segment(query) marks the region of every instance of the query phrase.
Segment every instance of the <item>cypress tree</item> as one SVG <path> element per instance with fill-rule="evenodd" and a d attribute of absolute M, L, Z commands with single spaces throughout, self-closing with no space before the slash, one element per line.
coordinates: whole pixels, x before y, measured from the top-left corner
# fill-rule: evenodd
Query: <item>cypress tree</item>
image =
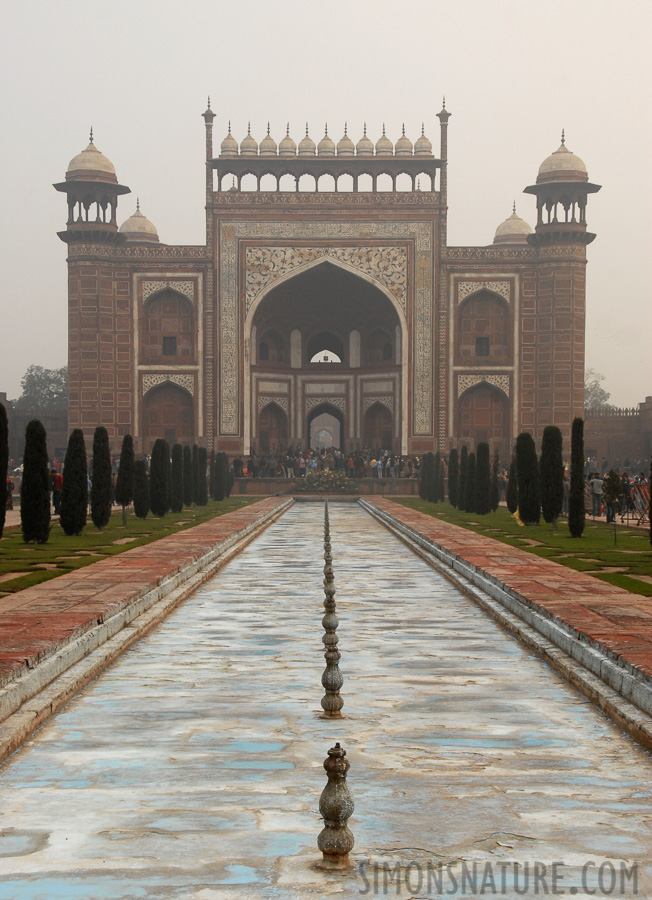
<path fill-rule="evenodd" d="M 477 449 L 476 477 L 475 482 L 475 512 L 481 515 L 489 513 L 491 506 L 491 480 L 490 451 L 489 444 L 485 442 L 479 442 Z"/>
<path fill-rule="evenodd" d="M 185 506 L 191 506 L 193 501 L 193 484 L 191 448 L 188 446 L 183 446 L 183 501 Z"/>
<path fill-rule="evenodd" d="M 34 419 L 29 422 L 26 429 L 23 459 L 23 475 L 21 491 L 21 525 L 24 542 L 46 543 L 49 537 L 50 525 L 50 513 L 49 472 L 46 435 L 45 429 L 39 420 Z M 4 475 L 6 479 L 6 468 Z"/>
<path fill-rule="evenodd" d="M 458 481 L 457 508 L 461 510 L 465 510 L 466 496 L 466 479 L 468 464 L 468 450 L 465 444 L 461 449 Z"/>
<path fill-rule="evenodd" d="M 445 466 L 443 456 L 440 455 L 439 461 L 438 474 L 438 498 L 439 502 L 444 502 L 445 498 Z"/>
<path fill-rule="evenodd" d="M 198 506 L 199 490 L 199 448 L 197 444 L 194 444 L 192 448 L 192 483 L 193 487 L 192 489 L 193 503 Z"/>
<path fill-rule="evenodd" d="M 215 461 L 215 492 L 214 499 L 219 502 L 225 499 L 227 492 L 227 480 L 228 476 L 227 463 L 227 458 L 225 452 L 218 452 Z"/>
<path fill-rule="evenodd" d="M 584 420 L 578 417 L 573 420 L 571 436 L 571 460 L 568 525 L 572 537 L 581 537 L 584 531 L 585 519 L 584 457 Z"/>
<path fill-rule="evenodd" d="M 207 489 L 207 472 L 208 456 L 206 447 L 200 447 L 198 450 L 198 490 L 197 505 L 206 507 L 208 498 Z"/>
<path fill-rule="evenodd" d="M 210 499 L 214 499 L 215 487 L 215 452 L 212 450 L 210 454 L 209 463 L 208 462 L 209 470 L 209 485 L 208 494 Z"/>
<path fill-rule="evenodd" d="M 0 475 L 3 481 L 3 493 L 0 499 L 0 537 L 2 537 L 6 519 L 7 491 L 7 480 L 9 455 L 8 450 L 8 420 L 6 410 L 3 404 L 0 404 Z"/>
<path fill-rule="evenodd" d="M 108 524 L 111 515 L 112 497 L 111 462 L 108 433 L 105 427 L 99 426 L 95 429 L 92 449 L 93 453 L 93 462 L 91 488 L 91 518 L 96 527 L 100 532 Z"/>
<path fill-rule="evenodd" d="M 535 444 L 531 434 L 523 432 L 517 436 L 516 446 L 518 481 L 519 513 L 523 522 L 527 525 L 539 524 L 541 510 L 539 470 Z"/>
<path fill-rule="evenodd" d="M 541 504 L 543 517 L 546 522 L 553 523 L 553 527 L 556 528 L 556 521 L 561 512 L 563 504 L 563 489 L 564 467 L 562 453 L 562 434 L 559 428 L 553 425 L 548 425 L 544 430 L 542 438 L 540 471 L 541 485 Z"/>
<path fill-rule="evenodd" d="M 466 470 L 465 487 L 464 511 L 471 513 L 475 511 L 475 492 L 476 470 L 476 456 L 474 452 L 470 452 L 468 455 Z"/>
<path fill-rule="evenodd" d="M 450 453 L 449 460 L 448 483 L 449 502 L 453 507 L 457 507 L 458 499 L 459 473 L 458 452 L 456 448 L 453 448 Z"/>
<path fill-rule="evenodd" d="M 149 494 L 150 498 L 150 508 L 153 514 L 158 517 L 163 517 L 169 509 L 168 500 L 168 480 L 169 458 L 167 444 L 164 440 L 159 438 L 155 442 L 152 450 L 150 466 Z"/>
<path fill-rule="evenodd" d="M 150 503 L 149 498 L 149 483 L 146 464 L 143 459 L 137 459 L 134 464 L 134 511 L 136 516 L 141 519 L 146 519 L 149 512 Z"/>
<path fill-rule="evenodd" d="M 437 502 L 438 493 L 436 468 L 435 461 L 435 455 L 430 451 L 427 455 L 426 497 L 427 501 L 432 503 Z"/>
<path fill-rule="evenodd" d="M 516 448 L 513 446 L 511 460 L 509 470 L 508 481 L 506 491 L 506 503 L 509 511 L 513 514 L 518 510 L 518 474 L 517 467 Z"/>
<path fill-rule="evenodd" d="M 171 461 L 171 449 L 169 443 L 164 440 L 165 456 L 165 462 L 164 462 L 166 478 L 166 512 L 170 510 L 172 499 L 172 484 Z"/>
<path fill-rule="evenodd" d="M 63 480 L 61 500 L 60 523 L 65 533 L 70 536 L 80 535 L 86 524 L 88 500 L 88 485 L 86 451 L 83 433 L 81 429 L 74 429 L 70 435 L 64 461 Z"/>
<path fill-rule="evenodd" d="M 490 498 L 490 508 L 495 513 L 499 505 L 500 498 L 499 479 L 499 452 L 497 447 L 494 452 L 491 481 Z"/>
<path fill-rule="evenodd" d="M 176 513 L 181 512 L 183 508 L 183 449 L 180 444 L 175 443 L 172 448 L 171 479 L 171 487 L 172 485 L 170 504 L 172 511 Z"/>
<path fill-rule="evenodd" d="M 442 479 L 442 473 L 441 454 L 439 450 L 434 454 L 434 502 L 440 502 L 440 482 Z"/>
<path fill-rule="evenodd" d="M 127 517 L 127 508 L 134 498 L 134 465 L 135 459 L 134 454 L 133 437 L 128 434 L 124 436 L 122 444 L 116 483 L 116 501 L 122 508 L 122 514 L 123 526 L 126 527 Z"/>
<path fill-rule="evenodd" d="M 226 480 L 226 497 L 229 498 L 231 494 L 235 481 L 235 479 L 232 467 L 229 463 L 228 457 L 225 452 L 225 466 L 227 475 Z"/>

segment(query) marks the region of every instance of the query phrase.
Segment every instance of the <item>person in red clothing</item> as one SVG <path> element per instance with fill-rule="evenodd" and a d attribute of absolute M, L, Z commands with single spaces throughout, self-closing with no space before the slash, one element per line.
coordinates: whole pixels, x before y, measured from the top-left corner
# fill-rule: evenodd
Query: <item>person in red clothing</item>
<path fill-rule="evenodd" d="M 53 487 L 52 488 L 52 499 L 55 516 L 60 514 L 61 496 L 63 481 L 63 477 L 60 471 L 54 471 L 52 478 Z"/>

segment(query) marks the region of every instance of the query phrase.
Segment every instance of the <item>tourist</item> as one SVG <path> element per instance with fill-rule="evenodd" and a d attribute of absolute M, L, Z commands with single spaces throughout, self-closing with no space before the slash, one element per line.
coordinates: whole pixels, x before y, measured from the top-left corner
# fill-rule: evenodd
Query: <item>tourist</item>
<path fill-rule="evenodd" d="M 600 516 L 602 512 L 602 498 L 604 483 L 599 474 L 596 471 L 590 481 L 591 494 L 593 507 L 592 512 L 593 516 Z"/>

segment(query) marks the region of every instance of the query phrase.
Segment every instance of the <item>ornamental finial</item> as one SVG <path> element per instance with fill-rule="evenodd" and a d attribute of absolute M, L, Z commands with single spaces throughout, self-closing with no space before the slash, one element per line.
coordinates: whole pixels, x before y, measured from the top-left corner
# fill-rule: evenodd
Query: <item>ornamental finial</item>
<path fill-rule="evenodd" d="M 137 212 L 140 212 L 139 197 L 137 197 Z"/>
<path fill-rule="evenodd" d="M 515 201 L 514 199 L 513 206 L 513 214 L 516 214 L 516 208 Z"/>
<path fill-rule="evenodd" d="M 91 125 L 90 132 L 90 144 L 93 144 L 93 129 Z"/>
<path fill-rule="evenodd" d="M 563 147 L 565 144 L 565 129 L 562 128 L 561 139 L 561 143 Z"/>

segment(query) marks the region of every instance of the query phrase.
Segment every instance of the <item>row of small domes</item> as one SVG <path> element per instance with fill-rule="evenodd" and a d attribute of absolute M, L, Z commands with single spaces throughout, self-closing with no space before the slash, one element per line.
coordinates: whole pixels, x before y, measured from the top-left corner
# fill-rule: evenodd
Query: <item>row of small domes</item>
<path fill-rule="evenodd" d="M 277 156 L 282 157 L 308 157 L 315 156 L 332 157 L 337 156 L 344 157 L 399 156 L 433 157 L 432 144 L 425 135 L 423 125 L 421 134 L 414 144 L 405 134 L 405 126 L 395 146 L 386 135 L 384 125 L 382 134 L 375 145 L 367 135 L 365 123 L 363 135 L 355 145 L 348 135 L 346 124 L 343 135 L 336 145 L 328 134 L 327 125 L 323 137 L 317 145 L 309 135 L 307 124 L 305 135 L 297 145 L 290 135 L 288 123 L 285 135 L 278 145 L 271 136 L 269 125 L 265 136 L 259 145 L 253 137 L 249 125 L 247 134 L 239 145 L 232 135 L 229 122 L 229 130 L 221 144 L 220 156 L 225 158 L 258 156 L 265 157 Z"/>

